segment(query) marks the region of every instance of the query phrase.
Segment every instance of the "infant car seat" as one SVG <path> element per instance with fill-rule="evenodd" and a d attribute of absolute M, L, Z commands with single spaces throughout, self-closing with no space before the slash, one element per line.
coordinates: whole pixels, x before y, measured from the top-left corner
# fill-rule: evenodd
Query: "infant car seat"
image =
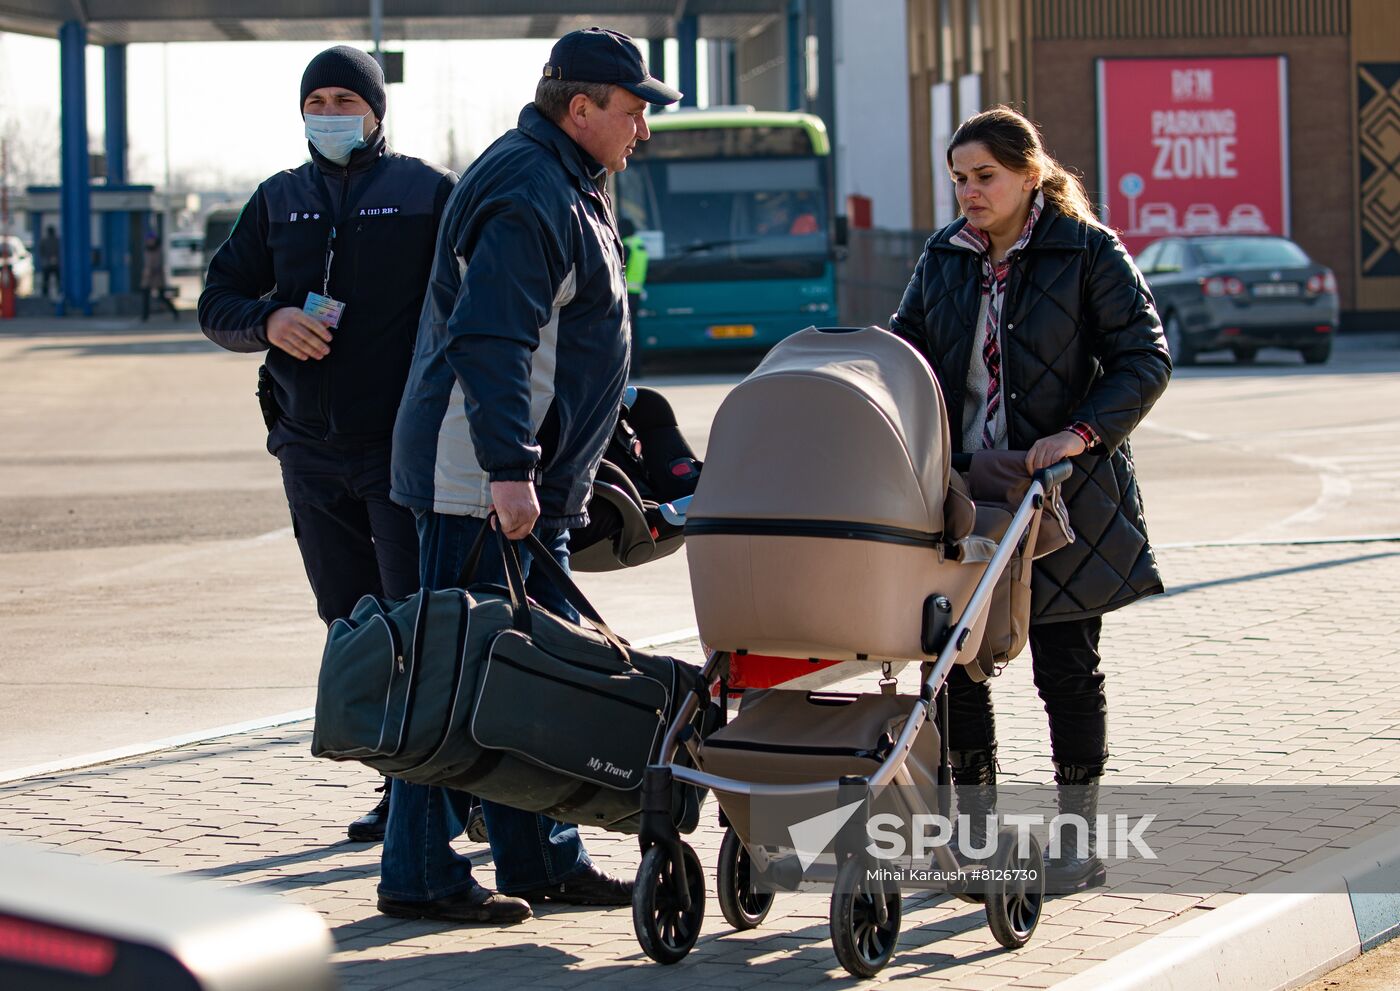
<path fill-rule="evenodd" d="M 588 524 L 570 533 L 571 569 L 582 572 L 601 572 L 636 566 L 675 553 L 683 544 L 683 513 L 676 513 L 669 504 L 693 494 L 703 466 L 680 432 L 672 406 L 660 393 L 648 388 L 628 387 L 618 419 L 593 484 Z"/>

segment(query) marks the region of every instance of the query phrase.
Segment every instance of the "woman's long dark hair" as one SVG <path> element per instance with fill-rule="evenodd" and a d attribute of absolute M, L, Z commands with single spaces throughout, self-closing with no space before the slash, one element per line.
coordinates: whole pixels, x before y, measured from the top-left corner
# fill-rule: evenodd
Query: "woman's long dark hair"
<path fill-rule="evenodd" d="M 1047 202 L 1051 203 L 1063 214 L 1092 226 L 1107 229 L 1098 219 L 1080 179 L 1062 166 L 1045 151 L 1041 136 L 1035 125 L 1023 115 L 1005 105 L 998 105 L 969 118 L 961 124 L 950 140 L 947 151 L 947 164 L 951 171 L 953 150 L 963 145 L 978 142 L 983 143 L 1002 166 L 1019 173 L 1034 173 L 1039 175 L 1039 186 Z"/>

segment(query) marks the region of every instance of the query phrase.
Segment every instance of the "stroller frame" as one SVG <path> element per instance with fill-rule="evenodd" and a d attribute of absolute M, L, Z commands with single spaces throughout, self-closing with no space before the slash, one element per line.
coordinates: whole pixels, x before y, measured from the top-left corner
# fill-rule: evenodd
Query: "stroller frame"
<path fill-rule="evenodd" d="M 866 869 L 869 860 L 865 840 L 872 796 L 891 784 L 902 785 L 919 813 L 931 813 L 905 764 L 924 721 L 933 718 L 940 737 L 937 777 L 939 813 L 946 816 L 951 775 L 947 734 L 947 677 L 983 612 L 989 607 L 996 585 L 1044 504 L 1045 493 L 1068 477 L 1072 466 L 1066 460 L 1037 472 L 960 616 L 944 629 L 937 659 L 921 661 L 921 690 L 892 750 L 873 774 L 804 783 L 765 784 L 723 777 L 675 762 L 681 745 L 696 756 L 696 718 L 701 705 L 711 705 L 711 689 L 719 684 L 723 706 L 730 654 L 715 652 L 665 733 L 656 761 L 644 773 L 639 842 L 643 856 L 633 895 L 633 925 L 644 952 L 662 964 L 679 963 L 695 944 L 703 918 L 705 893 L 701 865 L 693 849 L 681 839 L 672 814 L 672 783 L 677 780 L 718 791 L 765 798 L 840 793 L 842 803 L 865 802 L 836 836 L 837 878 L 832 898 L 831 924 L 833 945 L 843 967 L 856 977 L 873 977 L 892 957 L 901 919 L 898 881 Z M 1033 836 L 1026 856 L 1016 856 L 1008 835 L 999 836 L 986 896 L 971 893 L 956 881 L 945 890 L 965 901 L 985 901 L 992 935 L 1009 950 L 1025 945 L 1037 925 L 1044 896 L 1043 856 Z M 748 873 L 742 861 L 751 855 L 730 827 L 720 854 L 720 903 L 727 920 L 740 929 L 751 929 L 763 921 L 774 895 L 746 892 L 738 874 Z M 938 869 L 961 877 L 960 862 L 949 844 L 933 848 Z M 1034 874 L 1034 880 L 1008 880 L 1012 868 Z"/>

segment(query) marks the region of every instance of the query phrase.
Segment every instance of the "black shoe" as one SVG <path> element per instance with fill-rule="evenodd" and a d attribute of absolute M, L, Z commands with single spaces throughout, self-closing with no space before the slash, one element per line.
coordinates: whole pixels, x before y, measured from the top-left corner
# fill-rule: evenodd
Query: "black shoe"
<path fill-rule="evenodd" d="M 1054 762 L 1058 809 L 1061 815 L 1072 815 L 1082 818 L 1086 835 L 1080 838 L 1078 822 L 1066 823 L 1060 829 L 1060 851 L 1058 856 L 1047 856 L 1045 860 L 1045 891 L 1050 894 L 1069 894 L 1101 886 L 1106 883 L 1106 864 L 1092 852 L 1098 845 L 1097 820 L 1099 784 L 1103 770 L 1102 766 L 1068 765 Z M 1082 839 L 1084 855 L 1079 854 Z"/>
<path fill-rule="evenodd" d="M 1057 858 L 1045 858 L 1045 890 L 1047 894 L 1071 894 L 1106 885 L 1107 869 L 1102 860 L 1096 856 L 1083 857 L 1072 856 Z"/>
<path fill-rule="evenodd" d="M 347 828 L 348 837 L 353 842 L 378 842 L 384 839 L 389 812 L 389 806 L 391 779 L 385 778 L 383 784 L 376 790 L 382 793 L 382 797 L 373 809 L 353 821 Z"/>
<path fill-rule="evenodd" d="M 547 901 L 564 904 L 606 906 L 631 905 L 634 882 L 621 880 L 611 877 L 591 864 L 581 871 L 570 876 L 562 882 L 516 893 L 517 897 L 523 898 L 530 902 Z"/>
<path fill-rule="evenodd" d="M 503 925 L 520 923 L 533 916 L 529 903 L 517 897 L 500 894 L 478 884 L 468 891 L 429 901 L 399 901 L 381 896 L 378 900 L 379 913 L 396 918 Z"/>
<path fill-rule="evenodd" d="M 465 831 L 468 838 L 471 842 L 484 844 L 489 842 L 488 832 L 484 819 L 484 814 L 480 804 L 475 804 L 470 811 Z"/>

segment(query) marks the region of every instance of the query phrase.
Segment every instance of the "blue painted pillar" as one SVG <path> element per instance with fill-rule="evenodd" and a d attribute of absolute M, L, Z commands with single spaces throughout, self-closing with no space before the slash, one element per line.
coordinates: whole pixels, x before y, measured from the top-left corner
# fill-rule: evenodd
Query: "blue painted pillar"
<path fill-rule="evenodd" d="M 90 316 L 91 272 L 91 233 L 85 62 L 86 28 L 78 21 L 68 21 L 59 30 L 61 91 L 61 196 L 62 282 L 65 308 Z"/>
<path fill-rule="evenodd" d="M 806 19 L 806 5 L 804 0 L 788 0 L 787 31 L 788 109 L 792 111 L 800 111 L 805 109 Z"/>
<path fill-rule="evenodd" d="M 724 69 L 726 76 L 726 91 L 729 95 L 730 101 L 737 104 L 741 102 L 738 95 L 737 43 L 733 41 L 727 42 L 724 63 Z"/>
<path fill-rule="evenodd" d="M 652 38 L 648 40 L 649 52 L 649 62 L 648 67 L 651 75 L 664 81 L 666 70 L 665 38 Z"/>
<path fill-rule="evenodd" d="M 104 52 L 105 137 L 105 154 L 107 166 L 107 183 L 109 187 L 127 185 L 127 90 L 126 45 L 105 45 Z M 130 235 L 130 214 L 122 210 L 105 213 L 103 221 L 104 258 L 109 274 L 109 292 L 115 294 L 128 292 L 133 288 L 131 279 L 132 267 Z"/>
<path fill-rule="evenodd" d="M 687 14 L 677 20 L 679 87 L 683 95 L 680 102 L 681 106 L 692 107 L 698 106 L 698 17 L 693 14 Z"/>

